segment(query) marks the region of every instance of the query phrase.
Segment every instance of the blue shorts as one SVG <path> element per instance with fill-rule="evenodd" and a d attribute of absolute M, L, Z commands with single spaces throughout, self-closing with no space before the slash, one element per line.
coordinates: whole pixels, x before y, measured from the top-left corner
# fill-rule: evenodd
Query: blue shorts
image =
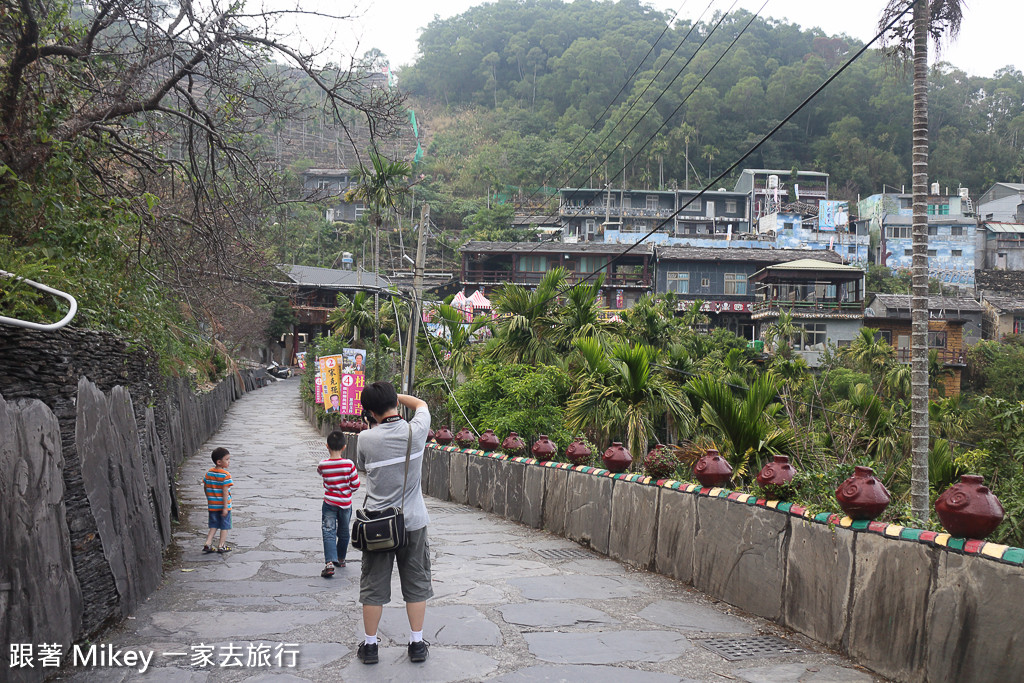
<path fill-rule="evenodd" d="M 209 529 L 229 530 L 232 528 L 231 515 L 230 509 L 226 517 L 222 516 L 221 511 L 209 511 Z"/>

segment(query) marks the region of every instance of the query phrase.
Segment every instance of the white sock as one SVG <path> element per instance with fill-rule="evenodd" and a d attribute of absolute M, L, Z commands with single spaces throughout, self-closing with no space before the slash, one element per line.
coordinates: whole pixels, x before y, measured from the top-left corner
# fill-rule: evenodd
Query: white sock
<path fill-rule="evenodd" d="M 377 635 L 368 635 L 364 634 L 365 640 L 365 644 L 370 645 L 377 644 L 378 640 Z"/>
<path fill-rule="evenodd" d="M 419 642 L 423 640 L 423 630 L 419 631 L 411 631 L 410 640 L 411 643 Z"/>

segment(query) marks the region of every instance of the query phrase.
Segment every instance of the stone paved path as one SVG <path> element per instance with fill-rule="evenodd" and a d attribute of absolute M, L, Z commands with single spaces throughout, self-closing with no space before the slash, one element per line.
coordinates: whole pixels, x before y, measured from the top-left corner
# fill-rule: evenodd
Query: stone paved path
<path fill-rule="evenodd" d="M 362 632 L 358 599 L 359 552 L 350 551 L 348 565 L 331 579 L 321 579 L 320 484 L 314 466 L 324 452 L 321 438 L 303 421 L 298 402 L 297 378 L 247 394 L 230 409 L 222 429 L 182 469 L 177 491 L 188 514 L 174 535 L 181 554 L 170 563 L 161 587 L 127 622 L 99 640 L 100 645 L 155 653 L 146 673 L 127 667 L 66 667 L 60 679 L 87 682 L 152 681 L 178 683 L 212 681 L 336 682 L 572 681 L 631 683 L 710 681 L 857 683 L 881 680 L 812 642 L 760 619 L 747 616 L 670 579 L 626 567 L 563 539 L 460 506 L 428 498 L 435 596 L 428 604 L 425 638 L 432 644 L 426 664 L 411 664 L 406 655 L 408 628 L 396 578 L 393 592 L 399 602 L 385 608 L 379 665 L 366 667 L 354 657 Z M 216 445 L 231 450 L 235 505 L 232 554 L 201 555 L 207 522 L 201 480 Z M 729 661 L 700 644 L 712 639 L 762 636 L 780 636 L 803 653 Z"/>

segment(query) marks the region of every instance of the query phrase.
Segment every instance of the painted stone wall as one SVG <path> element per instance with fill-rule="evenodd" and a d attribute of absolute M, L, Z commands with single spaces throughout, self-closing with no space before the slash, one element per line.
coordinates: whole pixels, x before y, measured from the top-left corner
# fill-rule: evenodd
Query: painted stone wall
<path fill-rule="evenodd" d="M 757 499 L 748 494 L 632 474 L 614 475 L 605 470 L 434 445 L 425 449 L 424 490 L 428 495 L 477 507 L 527 525 L 565 536 L 628 564 L 674 577 L 744 610 L 782 624 L 844 653 L 888 678 L 900 681 L 957 681 L 961 683 L 1019 679 L 1024 662 L 1024 550 L 877 522 L 857 522 L 826 513 L 815 515 L 795 504 Z"/>

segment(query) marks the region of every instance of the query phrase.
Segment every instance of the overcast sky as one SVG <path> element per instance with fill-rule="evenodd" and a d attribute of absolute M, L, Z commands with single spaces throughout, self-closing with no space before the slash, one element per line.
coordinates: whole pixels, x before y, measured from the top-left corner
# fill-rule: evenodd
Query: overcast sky
<path fill-rule="evenodd" d="M 355 48 L 357 37 L 359 55 L 373 46 L 388 55 L 393 68 L 415 61 L 419 32 L 437 15 L 447 19 L 483 2 L 477 0 L 354 0 L 355 12 L 361 15 L 349 23 L 338 36 L 337 44 Z M 973 75 L 987 76 L 1005 65 L 1024 68 L 1019 34 L 1024 26 L 1024 3 L 1020 0 L 967 0 L 962 30 L 959 38 L 945 49 L 942 58 Z M 885 0 L 865 0 L 858 2 L 839 2 L 835 0 L 769 0 L 761 15 L 779 19 L 787 19 L 806 28 L 817 26 L 829 34 L 844 33 L 864 41 L 873 37 Z M 680 17 L 696 19 L 708 4 L 703 0 L 648 0 L 647 5 L 672 13 L 681 7 Z M 302 0 L 301 6 L 338 7 L 337 0 Z M 738 6 L 754 12 L 764 0 L 739 0 Z M 712 8 L 728 8 L 732 0 L 716 0 Z"/>

